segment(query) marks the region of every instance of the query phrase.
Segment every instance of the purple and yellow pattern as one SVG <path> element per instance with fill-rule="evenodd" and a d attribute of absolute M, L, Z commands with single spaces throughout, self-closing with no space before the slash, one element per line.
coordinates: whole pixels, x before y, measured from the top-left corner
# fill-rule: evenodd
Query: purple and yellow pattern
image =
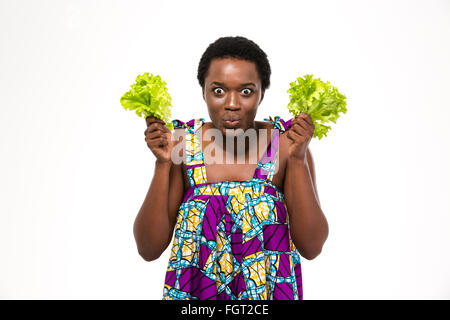
<path fill-rule="evenodd" d="M 174 232 L 174 237 L 163 289 L 163 300 L 189 300 L 193 299 L 208 300 L 301 300 L 303 296 L 300 255 L 290 238 L 289 227 L 289 220 L 284 200 L 284 194 L 271 183 L 277 158 L 279 132 L 283 132 L 290 127 L 291 120 L 286 122 L 278 116 L 264 120 L 271 121 L 276 129 L 264 155 L 259 162 L 252 179 L 247 181 L 228 181 L 212 183 L 207 182 L 204 158 L 197 131 L 205 122 L 204 118 L 193 119 L 186 123 L 179 120 L 172 121 L 175 128 L 185 128 L 186 142 L 186 165 L 190 186 L 186 193 L 180 206 Z"/>

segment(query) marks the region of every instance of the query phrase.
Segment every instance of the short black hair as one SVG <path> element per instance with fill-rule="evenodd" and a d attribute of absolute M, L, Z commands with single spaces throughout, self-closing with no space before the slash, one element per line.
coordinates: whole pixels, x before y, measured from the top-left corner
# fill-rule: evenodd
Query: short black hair
<path fill-rule="evenodd" d="M 229 37 L 221 37 L 207 47 L 200 60 L 198 68 L 197 78 L 202 89 L 204 88 L 206 75 L 208 71 L 211 61 L 215 58 L 236 58 L 253 62 L 255 63 L 261 80 L 262 90 L 265 91 L 270 85 L 271 68 L 266 53 L 253 41 L 241 36 Z"/>

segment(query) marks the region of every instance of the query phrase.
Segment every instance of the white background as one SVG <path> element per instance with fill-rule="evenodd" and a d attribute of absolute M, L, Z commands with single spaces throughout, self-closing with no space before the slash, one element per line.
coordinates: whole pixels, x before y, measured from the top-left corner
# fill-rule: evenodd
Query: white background
<path fill-rule="evenodd" d="M 197 117 L 209 118 L 196 77 L 199 59 L 208 45 L 220 36 L 241 35 L 253 40 L 268 54 L 272 69 L 271 85 L 258 112 L 257 121 L 274 114 L 289 119 L 287 86 L 298 76 L 310 73 L 329 81 L 348 97 L 348 113 L 341 117 L 327 138 L 312 141 L 310 146 L 315 160 L 319 195 L 330 226 L 330 234 L 321 255 L 311 261 L 303 259 L 304 299 L 450 299 L 450 173 L 449 130 L 450 102 L 450 1 L 165 1 L 34 1 L 0 0 L 0 7 L 0 156 L 0 299 L 161 299 L 169 249 L 156 262 L 146 262 L 138 255 L 132 231 L 133 222 L 147 192 L 153 173 L 153 157 L 144 140 L 145 121 L 123 108 L 118 101 L 138 75 L 147 72 L 162 75 L 173 98 L 173 116 L 184 121 Z"/>

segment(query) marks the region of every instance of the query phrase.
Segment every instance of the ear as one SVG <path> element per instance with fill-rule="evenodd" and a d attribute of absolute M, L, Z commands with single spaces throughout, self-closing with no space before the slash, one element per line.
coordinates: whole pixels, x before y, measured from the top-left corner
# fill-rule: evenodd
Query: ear
<path fill-rule="evenodd" d="M 205 91 L 203 87 L 202 89 L 202 97 L 205 102 L 206 102 Z"/>

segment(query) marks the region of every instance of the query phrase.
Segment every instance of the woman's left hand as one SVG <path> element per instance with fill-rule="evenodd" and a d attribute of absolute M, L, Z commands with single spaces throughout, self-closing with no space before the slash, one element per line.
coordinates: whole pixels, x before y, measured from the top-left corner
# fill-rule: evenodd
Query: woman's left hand
<path fill-rule="evenodd" d="M 292 120 L 291 127 L 287 131 L 287 136 L 290 142 L 288 149 L 288 154 L 290 159 L 297 159 L 305 161 L 306 153 L 309 143 L 314 133 L 314 127 L 313 122 L 311 118 L 308 114 L 302 112 L 298 115 Z"/>

